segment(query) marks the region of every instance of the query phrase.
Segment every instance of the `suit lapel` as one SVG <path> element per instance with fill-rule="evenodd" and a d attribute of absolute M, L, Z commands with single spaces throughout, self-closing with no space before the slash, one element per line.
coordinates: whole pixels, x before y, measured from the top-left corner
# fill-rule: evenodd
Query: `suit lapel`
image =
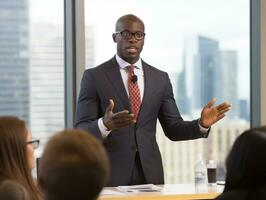
<path fill-rule="evenodd" d="M 124 105 L 126 109 L 131 110 L 130 107 L 128 96 L 122 79 L 119 66 L 114 56 L 110 61 L 110 65 L 107 66 L 105 72 L 106 75 L 109 80 L 110 84 L 111 84 L 121 100 L 122 104 Z"/>
<path fill-rule="evenodd" d="M 125 108 L 131 112 L 130 104 L 129 101 L 127 93 L 122 79 L 119 66 L 114 56 L 110 61 L 110 63 L 105 69 L 105 73 L 110 83 L 113 87 L 120 99 Z M 140 110 L 139 115 L 137 122 L 137 126 L 138 126 L 140 122 L 144 121 L 145 114 L 151 102 L 151 98 L 153 91 L 154 87 L 157 83 L 153 83 L 152 74 L 152 70 L 146 63 L 142 61 L 143 70 L 144 74 L 144 94 Z"/>
<path fill-rule="evenodd" d="M 144 94 L 139 115 L 137 122 L 137 126 L 140 122 L 144 121 L 144 115 L 146 112 L 146 111 L 151 103 L 151 98 L 150 98 L 153 91 L 154 83 L 152 81 L 152 70 L 146 63 L 142 61 L 143 70 L 144 74 Z"/>

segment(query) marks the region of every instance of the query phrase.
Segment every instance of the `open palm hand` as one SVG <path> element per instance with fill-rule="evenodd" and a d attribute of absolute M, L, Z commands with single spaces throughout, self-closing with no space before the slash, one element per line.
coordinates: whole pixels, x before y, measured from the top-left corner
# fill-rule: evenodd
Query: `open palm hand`
<path fill-rule="evenodd" d="M 214 97 L 203 109 L 201 113 L 201 115 L 200 124 L 204 127 L 208 128 L 209 127 L 224 117 L 225 117 L 225 113 L 229 111 L 231 107 L 231 104 L 224 102 L 216 106 L 213 106 L 216 101 L 216 100 Z"/>

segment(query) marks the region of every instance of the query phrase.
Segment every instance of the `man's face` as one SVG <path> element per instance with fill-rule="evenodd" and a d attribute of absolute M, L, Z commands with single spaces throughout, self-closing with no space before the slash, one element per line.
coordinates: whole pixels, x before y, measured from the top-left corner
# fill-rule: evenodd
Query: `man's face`
<path fill-rule="evenodd" d="M 121 34 L 118 34 L 121 32 L 128 31 L 132 33 L 140 32 L 144 33 L 144 26 L 141 22 L 137 21 L 123 20 L 125 21 L 121 22 L 117 28 L 117 33 L 112 35 L 115 43 L 116 41 L 117 45 L 117 54 L 123 59 L 128 62 L 132 64 L 136 62 L 139 58 L 144 44 L 144 37 L 141 39 L 136 39 L 136 35 L 132 35 L 131 39 L 127 39 L 123 38 Z"/>

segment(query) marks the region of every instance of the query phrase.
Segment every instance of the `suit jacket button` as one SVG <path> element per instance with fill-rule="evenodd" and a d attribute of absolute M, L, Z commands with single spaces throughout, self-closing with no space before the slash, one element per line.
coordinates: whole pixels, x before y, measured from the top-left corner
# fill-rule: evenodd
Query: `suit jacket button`
<path fill-rule="evenodd" d="M 132 146 L 132 150 L 136 152 L 139 150 L 135 147 L 137 146 Z"/>

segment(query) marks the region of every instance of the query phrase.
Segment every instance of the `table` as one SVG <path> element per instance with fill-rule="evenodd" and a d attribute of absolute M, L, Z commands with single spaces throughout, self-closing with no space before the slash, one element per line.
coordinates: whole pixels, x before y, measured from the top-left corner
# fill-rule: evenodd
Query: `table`
<path fill-rule="evenodd" d="M 134 200 L 182 200 L 209 199 L 213 199 L 219 195 L 223 190 L 224 186 L 219 185 L 215 185 L 209 186 L 202 188 L 195 187 L 195 185 L 193 184 L 168 184 L 164 185 L 158 185 L 156 186 L 160 187 L 160 191 L 156 192 L 145 192 L 131 193 L 123 192 L 119 191 L 116 187 L 108 187 L 104 188 L 104 192 L 100 195 L 99 200 L 121 200 L 125 199 Z M 110 193 L 114 192 L 114 194 L 110 194 Z"/>

